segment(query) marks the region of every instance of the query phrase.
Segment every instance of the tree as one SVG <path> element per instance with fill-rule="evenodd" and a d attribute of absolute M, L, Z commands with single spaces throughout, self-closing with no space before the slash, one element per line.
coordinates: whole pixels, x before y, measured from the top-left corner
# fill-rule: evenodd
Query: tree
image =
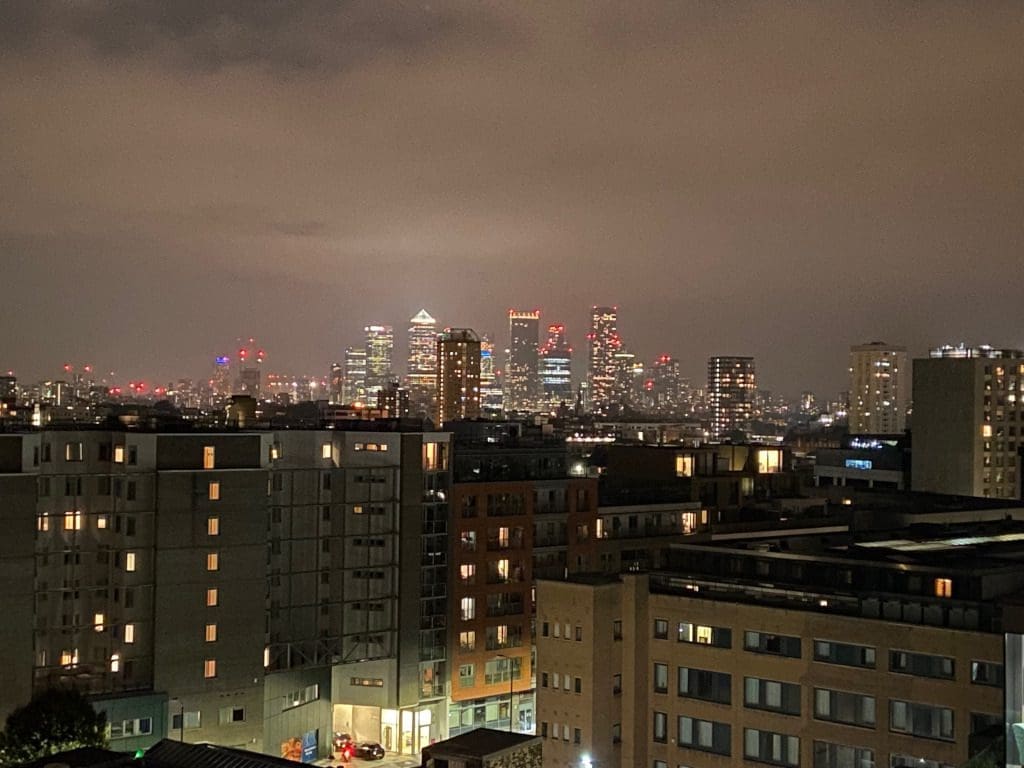
<path fill-rule="evenodd" d="M 48 755 L 81 747 L 106 747 L 106 716 L 102 713 L 97 713 L 82 694 L 72 689 L 49 689 L 39 694 L 28 704 L 14 711 L 8 716 L 5 729 L 0 735 L 0 762 L 6 765 L 16 765 Z"/>

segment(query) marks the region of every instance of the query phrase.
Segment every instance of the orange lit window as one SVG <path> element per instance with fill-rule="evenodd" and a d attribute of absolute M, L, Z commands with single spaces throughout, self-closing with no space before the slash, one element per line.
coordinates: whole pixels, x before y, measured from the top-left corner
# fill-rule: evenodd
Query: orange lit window
<path fill-rule="evenodd" d="M 37 521 L 37 530 L 42 532 L 43 531 L 49 531 L 49 516 L 44 514 L 38 516 Z"/>
<path fill-rule="evenodd" d="M 936 578 L 934 581 L 934 596 L 947 598 L 952 597 L 952 580 L 948 578 Z"/>
<path fill-rule="evenodd" d="M 217 571 L 219 568 L 219 557 L 217 553 L 208 553 L 207 558 L 206 565 L 207 571 Z"/>
<path fill-rule="evenodd" d="M 206 605 L 209 607 L 214 607 L 218 605 L 218 589 L 214 588 L 209 588 L 206 593 Z"/>
<path fill-rule="evenodd" d="M 217 638 L 217 624 L 213 623 L 205 625 L 205 638 L 206 642 L 216 642 Z"/>
<path fill-rule="evenodd" d="M 97 632 L 103 632 L 105 627 L 105 617 L 103 613 L 94 613 L 94 630 Z"/>
<path fill-rule="evenodd" d="M 208 496 L 209 500 L 220 500 L 220 482 L 210 482 L 208 489 Z"/>
<path fill-rule="evenodd" d="M 207 524 L 207 532 L 209 536 L 215 536 L 219 535 L 219 517 L 213 516 L 208 517 Z"/>
<path fill-rule="evenodd" d="M 114 447 L 114 463 L 124 463 L 124 458 L 125 450 L 123 445 L 119 445 Z"/>
<path fill-rule="evenodd" d="M 127 644 L 132 644 L 135 642 L 136 628 L 133 623 L 126 623 L 124 626 L 124 642 Z"/>
<path fill-rule="evenodd" d="M 203 469 L 215 469 L 215 446 L 204 446 L 203 451 Z"/>
<path fill-rule="evenodd" d="M 77 511 L 68 511 L 64 513 L 64 522 L 63 526 L 64 530 L 81 530 L 82 522 L 82 517 L 81 512 L 76 510 Z"/>
<path fill-rule="evenodd" d="M 212 678 L 216 677 L 216 659 L 208 659 L 204 661 L 204 678 Z"/>
<path fill-rule="evenodd" d="M 96 522 L 98 529 L 107 529 L 108 525 L 108 515 L 99 515 Z"/>
<path fill-rule="evenodd" d="M 322 452 L 321 454 L 323 459 L 332 459 L 332 443 L 324 443 L 322 446 Z"/>
<path fill-rule="evenodd" d="M 133 552 L 127 552 L 125 556 L 125 570 L 133 573 L 136 569 L 136 554 Z"/>

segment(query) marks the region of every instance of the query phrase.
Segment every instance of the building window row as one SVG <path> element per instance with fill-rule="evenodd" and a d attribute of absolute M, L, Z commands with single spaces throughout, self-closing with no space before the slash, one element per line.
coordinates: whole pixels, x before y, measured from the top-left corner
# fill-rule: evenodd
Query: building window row
<path fill-rule="evenodd" d="M 542 721 L 540 724 L 540 736 L 543 738 L 549 738 L 555 740 L 561 739 L 566 742 L 572 741 L 573 744 L 578 745 L 582 744 L 582 731 L 578 728 L 570 728 L 568 724 L 555 722 L 551 723 L 550 730 L 548 722 Z"/>
<path fill-rule="evenodd" d="M 570 623 L 561 624 L 557 622 L 552 622 L 544 621 L 542 624 L 542 629 L 541 633 L 543 637 L 553 637 L 559 639 L 574 640 L 579 642 L 583 642 L 583 628 L 580 624 L 573 627 Z"/>

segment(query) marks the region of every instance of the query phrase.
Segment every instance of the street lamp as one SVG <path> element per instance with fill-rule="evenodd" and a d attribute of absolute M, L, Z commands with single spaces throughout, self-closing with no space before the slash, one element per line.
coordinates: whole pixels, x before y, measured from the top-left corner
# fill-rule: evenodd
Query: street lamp
<path fill-rule="evenodd" d="M 184 730 L 185 726 L 184 717 L 184 703 L 182 699 L 176 697 L 169 699 L 168 704 L 176 702 L 179 706 L 179 740 L 184 743 Z"/>
<path fill-rule="evenodd" d="M 505 659 L 508 669 L 510 683 L 509 690 L 509 732 L 513 732 L 513 697 L 514 693 L 513 688 L 514 684 L 512 664 L 512 657 L 502 654 L 496 654 L 496 658 Z"/>

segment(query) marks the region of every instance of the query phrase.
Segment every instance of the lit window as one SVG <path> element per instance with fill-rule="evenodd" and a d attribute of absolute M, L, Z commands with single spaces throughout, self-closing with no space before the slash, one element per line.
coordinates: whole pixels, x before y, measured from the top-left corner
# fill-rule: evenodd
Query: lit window
<path fill-rule="evenodd" d="M 206 605 L 209 607 L 214 607 L 218 605 L 218 588 L 211 588 L 206 590 Z"/>
<path fill-rule="evenodd" d="M 947 598 L 952 597 L 952 580 L 948 578 L 936 578 L 934 581 L 934 596 Z"/>
<path fill-rule="evenodd" d="M 497 571 L 498 577 L 502 580 L 507 581 L 509 577 L 509 570 L 510 568 L 508 559 L 502 559 L 497 561 Z"/>
<path fill-rule="evenodd" d="M 203 451 L 203 469 L 215 469 L 215 446 L 204 446 Z"/>
<path fill-rule="evenodd" d="M 992 437 L 992 428 L 991 424 L 984 424 L 982 427 L 982 436 L 986 438 Z"/>
<path fill-rule="evenodd" d="M 219 535 L 219 517 L 215 516 L 210 516 L 212 517 L 208 517 L 207 524 L 207 534 L 210 536 L 215 536 Z"/>
<path fill-rule="evenodd" d="M 61 653 L 61 666 L 70 666 L 78 664 L 79 657 L 77 648 L 72 650 L 63 650 Z"/>
<path fill-rule="evenodd" d="M 460 579 L 464 582 L 469 583 L 473 583 L 475 579 L 476 568 L 476 564 L 460 564 Z"/>
<path fill-rule="evenodd" d="M 49 516 L 44 514 L 37 516 L 37 527 L 38 531 L 49 531 Z"/>
<path fill-rule="evenodd" d="M 124 626 L 124 642 L 127 644 L 133 644 L 135 641 L 135 625 L 132 623 L 126 623 Z"/>
<path fill-rule="evenodd" d="M 132 552 L 127 552 L 125 556 L 125 570 L 133 573 L 136 569 L 136 553 Z"/>
<path fill-rule="evenodd" d="M 118 445 L 114 447 L 114 463 L 124 463 L 125 451 L 123 445 Z"/>
<path fill-rule="evenodd" d="M 105 617 L 103 613 L 94 613 L 94 630 L 97 632 L 103 632 L 105 628 Z"/>
<path fill-rule="evenodd" d="M 332 459 L 332 447 L 331 443 L 324 443 L 322 446 L 322 450 L 321 454 L 323 459 Z"/>
<path fill-rule="evenodd" d="M 212 678 L 216 677 L 216 659 L 208 659 L 204 661 L 204 678 Z"/>
<path fill-rule="evenodd" d="M 110 672 L 120 672 L 120 654 L 115 653 L 110 656 Z"/>
<path fill-rule="evenodd" d="M 362 505 L 354 505 L 352 510 L 354 515 L 355 514 L 360 514 L 360 515 L 364 513 L 364 510 Z"/>
<path fill-rule="evenodd" d="M 205 638 L 206 642 L 216 642 L 217 638 L 217 624 L 213 623 L 205 625 Z"/>
<path fill-rule="evenodd" d="M 471 651 L 475 649 L 475 631 L 467 631 L 459 633 L 460 650 L 467 651 Z"/>
<path fill-rule="evenodd" d="M 210 482 L 208 489 L 208 496 L 209 500 L 220 500 L 220 482 Z"/>
<path fill-rule="evenodd" d="M 460 609 L 461 620 L 471 620 L 475 618 L 475 598 L 469 597 L 461 598 Z"/>
<path fill-rule="evenodd" d="M 74 511 L 68 511 L 64 513 L 64 530 L 81 530 L 82 520 L 81 512 L 76 510 Z"/>
<path fill-rule="evenodd" d="M 681 454 L 676 456 L 675 461 L 675 469 L 677 477 L 691 477 L 693 474 L 693 456 Z"/>
<path fill-rule="evenodd" d="M 108 515 L 99 515 L 97 518 L 97 529 L 107 529 L 108 525 Z"/>
<path fill-rule="evenodd" d="M 206 563 L 206 569 L 209 571 L 217 571 L 219 568 L 219 558 L 218 553 L 208 553 Z"/>

